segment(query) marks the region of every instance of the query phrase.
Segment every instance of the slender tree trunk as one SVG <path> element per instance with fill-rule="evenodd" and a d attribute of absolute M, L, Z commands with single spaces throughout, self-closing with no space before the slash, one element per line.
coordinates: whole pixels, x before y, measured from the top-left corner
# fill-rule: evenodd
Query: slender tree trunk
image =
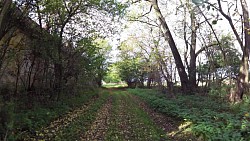
<path fill-rule="evenodd" d="M 61 52 L 62 46 L 61 48 L 62 44 L 62 38 L 59 39 L 58 38 L 56 43 L 57 49 L 57 56 L 58 54 L 57 58 L 54 63 L 54 67 L 55 81 L 54 87 L 55 91 L 55 95 L 52 97 L 54 97 L 53 99 L 58 101 L 60 99 L 62 91 L 62 80 L 63 74 L 62 57 Z"/>
<path fill-rule="evenodd" d="M 173 82 L 172 82 L 170 78 L 169 80 L 170 77 L 167 71 L 169 70 L 166 69 L 166 65 L 164 64 L 160 64 L 160 70 L 162 74 L 164 79 L 165 79 L 167 83 L 167 87 L 171 96 L 174 97 L 174 93 L 173 95 L 174 89 Z M 165 68 L 166 72 L 167 73 L 164 72 L 163 67 Z M 163 61 L 162 59 L 160 60 Z M 165 62 L 161 62 L 163 63 Z"/>
<path fill-rule="evenodd" d="M 191 40 L 190 55 L 190 59 L 189 74 L 189 78 L 190 84 L 192 88 L 192 90 L 196 89 L 196 53 L 195 55 L 196 47 L 196 42 L 197 36 L 196 31 L 197 33 L 197 27 L 198 27 L 197 25 L 195 13 L 194 12 L 194 8 L 191 12 L 191 29 L 192 27 Z"/>
<path fill-rule="evenodd" d="M 19 61 L 17 61 L 17 71 L 16 76 L 15 85 L 14 96 L 17 96 L 18 91 L 18 87 L 20 72 L 20 67 L 21 69 Z"/>
<path fill-rule="evenodd" d="M 151 71 L 148 75 L 147 86 L 147 88 L 151 89 L 149 88 L 151 88 L 152 78 L 152 73 Z"/>
<path fill-rule="evenodd" d="M 180 78 L 182 90 L 187 93 L 189 93 L 190 92 L 189 81 L 187 74 L 185 70 L 185 68 L 181 59 L 179 52 L 177 48 L 174 40 L 167 24 L 164 17 L 163 16 L 158 5 L 158 4 L 157 0 L 151 0 L 151 3 L 156 13 L 156 15 L 161 25 L 161 30 L 164 36 L 166 41 L 168 42 L 175 60 L 175 61 Z"/>

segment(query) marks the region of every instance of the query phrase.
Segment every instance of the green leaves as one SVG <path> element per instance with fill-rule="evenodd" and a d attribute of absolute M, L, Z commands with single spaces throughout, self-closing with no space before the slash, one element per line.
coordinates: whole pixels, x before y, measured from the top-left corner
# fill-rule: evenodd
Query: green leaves
<path fill-rule="evenodd" d="M 249 108 L 246 109 L 242 108 L 235 111 L 227 103 L 223 103 L 221 100 L 211 97 L 197 96 L 199 95 L 193 96 L 179 96 L 175 99 L 166 98 L 159 94 L 153 91 L 137 89 L 130 89 L 129 91 L 145 100 L 149 105 L 160 112 L 192 122 L 191 126 L 187 128 L 198 137 L 201 137 L 206 140 L 249 140 L 250 134 L 249 135 L 250 123 L 250 119 L 247 112 Z"/>
<path fill-rule="evenodd" d="M 196 5 L 201 5 L 207 1 L 208 0 L 192 0 L 192 2 Z"/>
<path fill-rule="evenodd" d="M 108 83 L 116 83 L 121 82 L 121 78 L 118 71 L 119 71 L 118 68 L 117 64 L 112 64 L 108 67 L 108 71 L 107 74 L 104 78 L 104 81 Z"/>
<path fill-rule="evenodd" d="M 139 70 L 140 66 L 139 59 L 137 58 L 123 58 L 125 59 L 119 62 L 118 63 L 119 73 L 121 78 L 128 83 L 132 82 L 136 82 L 138 78 Z"/>
<path fill-rule="evenodd" d="M 217 24 L 217 20 L 213 20 L 212 23 L 212 24 L 216 25 L 214 24 Z"/>

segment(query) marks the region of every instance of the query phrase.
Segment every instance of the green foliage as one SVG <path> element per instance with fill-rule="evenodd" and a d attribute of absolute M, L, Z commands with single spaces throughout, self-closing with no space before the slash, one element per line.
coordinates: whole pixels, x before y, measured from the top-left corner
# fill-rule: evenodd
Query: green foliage
<path fill-rule="evenodd" d="M 249 125 L 250 127 L 249 107 L 247 108 L 237 107 L 239 108 L 233 108 L 228 104 L 220 100 L 220 99 L 209 96 L 199 96 L 195 95 L 189 96 L 179 96 L 175 99 L 169 99 L 162 95 L 152 90 L 131 89 L 130 92 L 140 97 L 144 100 L 153 108 L 165 114 L 182 119 L 186 122 L 193 123 L 185 129 L 190 131 L 198 137 L 202 137 L 205 140 L 224 140 L 228 141 L 241 140 L 250 140 L 250 130 Z"/>
<path fill-rule="evenodd" d="M 103 87 L 108 88 L 122 88 L 127 87 L 127 84 L 125 83 L 117 83 L 119 84 L 115 83 L 107 83 L 103 85 Z"/>
<path fill-rule="evenodd" d="M 141 73 L 140 71 L 142 67 L 142 59 L 139 53 L 137 53 L 134 47 L 137 44 L 130 44 L 131 41 L 127 40 L 127 41 L 122 42 L 120 46 L 119 47 L 120 52 L 119 57 L 120 57 L 120 61 L 116 64 L 118 68 L 120 77 L 121 77 L 121 80 L 126 82 L 130 88 L 132 84 L 132 83 L 136 83 L 138 80 Z"/>
<path fill-rule="evenodd" d="M 200 5 L 204 4 L 207 0 L 192 0 L 192 1 L 194 4 L 199 6 Z"/>
<path fill-rule="evenodd" d="M 217 24 L 217 20 L 213 20 L 212 23 L 212 24 L 216 25 L 214 24 Z"/>
<path fill-rule="evenodd" d="M 11 110 L 7 108 L 3 109 L 8 110 L 9 114 L 7 114 L 8 116 L 12 115 L 11 118 L 5 118 L 11 121 L 5 122 L 11 130 L 9 130 L 11 134 L 7 135 L 8 139 L 12 138 L 23 139 L 24 135 L 29 134 L 35 134 L 36 131 L 42 127 L 47 126 L 50 122 L 63 115 L 69 111 L 76 108 L 77 107 L 82 106 L 83 103 L 87 103 L 90 99 L 97 95 L 97 92 L 91 91 L 87 92 L 83 92 L 77 96 L 69 98 L 67 97 L 62 98 L 61 101 L 51 103 L 50 105 L 42 105 L 38 104 L 34 106 L 32 109 L 20 110 L 17 104 L 13 104 L 13 106 L 11 106 L 16 108 L 14 109 L 19 109 L 18 111 Z"/>
<path fill-rule="evenodd" d="M 215 81 L 217 81 L 219 85 L 223 80 L 227 80 L 227 81 L 234 78 L 238 75 L 240 63 L 240 54 L 238 50 L 234 49 L 234 45 L 232 41 L 232 37 L 229 35 L 225 35 L 227 36 L 222 36 L 220 40 L 220 45 L 221 47 L 216 46 L 208 48 L 207 51 L 208 61 L 199 65 L 197 68 L 197 72 L 200 74 L 202 82 L 203 81 L 209 81 L 207 77 L 208 77 L 210 73 L 210 76 L 214 75 L 215 77 Z"/>
<path fill-rule="evenodd" d="M 140 63 L 140 59 L 138 58 L 127 58 L 123 60 L 119 62 L 118 62 L 117 66 L 118 65 L 120 77 L 122 78 L 122 80 L 128 83 L 135 82 L 137 82 L 139 74 Z"/>
<path fill-rule="evenodd" d="M 101 10 L 104 10 L 108 12 L 114 16 L 120 15 L 118 16 L 124 16 L 126 11 L 126 9 L 128 6 L 128 4 L 119 2 L 116 0 L 92 0 L 90 1 L 95 1 L 96 4 L 97 2 Z"/>
<path fill-rule="evenodd" d="M 116 83 L 121 82 L 121 79 L 118 71 L 118 67 L 117 64 L 111 64 L 108 68 L 107 75 L 104 77 L 104 81 L 107 83 Z"/>
<path fill-rule="evenodd" d="M 15 139 L 13 135 L 11 135 L 11 132 L 14 128 L 15 122 L 14 124 L 14 119 L 15 115 L 14 110 L 15 105 L 14 104 L 11 100 L 11 102 L 4 102 L 0 96 L 0 140 L 5 138 L 4 137 L 6 136 L 10 138 L 10 140 L 14 140 Z"/>
<path fill-rule="evenodd" d="M 219 85 L 215 83 L 210 86 L 209 95 L 215 96 L 216 98 L 216 96 L 221 97 L 225 97 L 229 94 L 230 90 L 230 89 L 232 86 L 224 84 L 220 85 Z"/>
<path fill-rule="evenodd" d="M 83 69 L 80 72 L 84 78 L 89 77 L 93 79 L 98 83 L 100 83 L 103 78 L 106 74 L 108 65 L 109 63 L 107 60 L 109 56 L 110 50 L 111 52 L 111 47 L 108 43 L 108 42 L 102 39 L 97 39 L 95 40 L 91 38 L 84 38 L 78 42 L 78 47 L 77 49 L 81 55 L 79 59 L 80 69 Z"/>

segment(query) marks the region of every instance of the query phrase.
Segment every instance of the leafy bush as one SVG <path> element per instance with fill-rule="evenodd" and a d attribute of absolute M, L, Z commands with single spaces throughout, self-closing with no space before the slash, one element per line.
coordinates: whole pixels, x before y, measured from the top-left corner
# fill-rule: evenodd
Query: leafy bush
<path fill-rule="evenodd" d="M 209 95 L 221 97 L 224 97 L 230 93 L 230 89 L 232 86 L 224 84 L 221 85 L 213 84 L 210 89 L 209 94 Z"/>
<path fill-rule="evenodd" d="M 177 118 L 181 118 L 187 122 L 193 123 L 186 129 L 189 130 L 198 137 L 201 137 L 205 140 L 223 140 L 227 141 L 244 140 L 250 140 L 250 118 L 249 107 L 243 106 L 232 107 L 231 105 L 222 101 L 211 96 L 183 95 L 177 96 L 176 99 L 169 99 L 163 95 L 156 92 L 152 90 L 138 89 L 129 89 L 129 92 L 141 98 L 147 102 L 151 107 L 161 112 Z"/>
<path fill-rule="evenodd" d="M 13 136 L 10 135 L 10 131 L 12 131 L 14 127 L 14 115 L 15 117 L 14 110 L 14 103 L 12 102 L 3 102 L 0 97 L 0 104 L 4 103 L 2 104 L 4 105 L 0 105 L 0 140 L 4 138 L 5 136 L 9 136 L 9 134 L 11 138 L 9 139 L 13 140 Z"/>

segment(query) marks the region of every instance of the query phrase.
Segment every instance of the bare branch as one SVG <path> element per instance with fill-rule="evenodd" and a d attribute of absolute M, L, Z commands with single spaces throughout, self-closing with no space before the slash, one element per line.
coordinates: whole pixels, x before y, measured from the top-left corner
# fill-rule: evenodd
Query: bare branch
<path fill-rule="evenodd" d="M 197 51 L 195 55 L 196 55 L 196 57 L 202 52 L 207 49 L 216 45 L 220 45 L 217 43 L 212 43 L 214 44 L 206 45 Z"/>
<path fill-rule="evenodd" d="M 235 35 L 237 40 L 240 45 L 242 50 L 243 50 L 243 43 L 235 27 L 231 18 L 231 17 L 226 14 L 225 13 L 222 8 L 221 1 L 222 0 L 217 0 L 219 7 L 219 8 L 216 7 L 212 4 L 208 2 L 205 2 L 208 4 L 218 10 L 228 21 L 230 26 L 233 31 L 234 35 Z"/>
<path fill-rule="evenodd" d="M 137 1 L 132 1 L 131 4 L 137 3 L 142 1 L 140 0 L 135 0 Z"/>
<path fill-rule="evenodd" d="M 216 34 L 214 29 L 213 28 L 212 24 L 209 22 L 207 18 L 204 14 L 199 7 L 198 7 L 201 13 L 207 22 L 213 33 L 215 37 L 219 47 L 222 52 L 223 56 L 223 59 L 226 60 L 226 56 L 224 50 L 223 52 L 223 48 L 222 48 L 219 40 Z"/>
<path fill-rule="evenodd" d="M 139 22 L 150 25 L 150 26 L 159 27 L 159 26 L 145 21 L 136 19 L 131 19 L 128 21 L 134 21 Z"/>
<path fill-rule="evenodd" d="M 149 11 L 145 13 L 138 17 L 137 18 L 143 17 L 150 13 L 152 11 L 152 7 L 153 7 L 151 4 Z"/>

